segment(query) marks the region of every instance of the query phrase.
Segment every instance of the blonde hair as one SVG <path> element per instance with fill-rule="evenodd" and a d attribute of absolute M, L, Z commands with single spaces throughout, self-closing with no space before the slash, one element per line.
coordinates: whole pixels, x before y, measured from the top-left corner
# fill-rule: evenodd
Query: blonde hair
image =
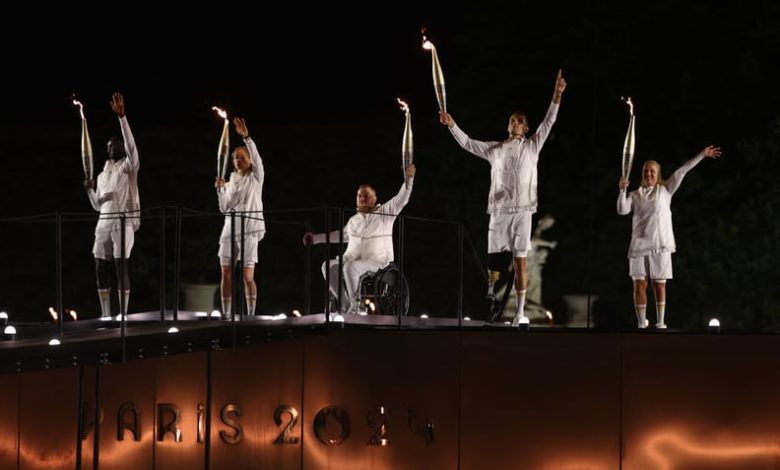
<path fill-rule="evenodd" d="M 664 179 L 662 178 L 661 171 L 661 166 L 657 161 L 653 160 L 648 160 L 643 163 L 642 169 L 643 168 L 649 165 L 652 165 L 656 167 L 658 178 L 658 184 L 664 184 Z M 643 182 L 644 178 L 642 178 Z"/>

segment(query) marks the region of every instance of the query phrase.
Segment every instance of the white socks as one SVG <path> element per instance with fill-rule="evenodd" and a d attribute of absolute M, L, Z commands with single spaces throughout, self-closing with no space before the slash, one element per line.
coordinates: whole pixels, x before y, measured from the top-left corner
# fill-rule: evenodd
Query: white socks
<path fill-rule="evenodd" d="M 99 296 L 101 311 L 101 317 L 106 318 L 111 317 L 110 290 L 111 289 L 98 289 L 97 291 Z"/>
<path fill-rule="evenodd" d="M 123 304 L 124 310 L 122 313 L 123 316 L 127 316 L 126 315 L 129 310 L 129 302 L 130 290 L 124 290 L 123 292 L 122 290 L 123 298 Z"/>
<path fill-rule="evenodd" d="M 229 319 L 231 315 L 232 302 L 232 298 L 230 297 L 223 297 L 221 298 L 222 308 L 222 317 L 225 319 Z"/>
<path fill-rule="evenodd" d="M 515 316 L 512 324 L 515 326 L 519 325 L 521 318 L 525 317 L 524 311 L 524 307 L 526 292 L 526 290 L 517 290 L 517 308 Z"/>
<path fill-rule="evenodd" d="M 638 328 L 642 329 L 647 327 L 646 312 L 646 304 L 635 304 L 635 308 L 636 316 L 638 324 Z"/>
<path fill-rule="evenodd" d="M 664 321 L 665 309 L 666 301 L 662 301 L 660 302 L 656 302 L 657 321 L 656 328 L 666 328 Z"/>
<path fill-rule="evenodd" d="M 245 296 L 247 308 L 247 315 L 250 316 L 254 316 L 255 314 L 256 302 L 257 296 L 255 295 L 247 295 Z"/>

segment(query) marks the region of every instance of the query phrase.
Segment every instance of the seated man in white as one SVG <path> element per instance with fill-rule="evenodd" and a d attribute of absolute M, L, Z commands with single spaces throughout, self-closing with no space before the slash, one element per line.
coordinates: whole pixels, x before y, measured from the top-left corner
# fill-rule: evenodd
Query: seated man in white
<path fill-rule="evenodd" d="M 362 185 L 357 189 L 356 201 L 358 213 L 350 218 L 343 230 L 343 242 L 348 244 L 343 256 L 343 284 L 346 290 L 342 297 L 341 312 L 354 312 L 356 304 L 356 296 L 361 275 L 367 272 L 373 272 L 385 267 L 394 260 L 393 243 L 392 235 L 394 222 L 401 211 L 409 201 L 416 169 L 412 163 L 405 168 L 406 181 L 395 196 L 383 204 L 377 204 L 376 190 L 370 185 Z M 338 257 L 323 263 L 322 267 L 323 277 L 330 268 L 330 291 L 337 299 L 340 276 L 338 271 L 339 261 Z M 304 245 L 326 243 L 326 234 L 306 232 L 303 238 Z M 339 243 L 339 231 L 332 231 L 329 236 L 330 243 Z"/>

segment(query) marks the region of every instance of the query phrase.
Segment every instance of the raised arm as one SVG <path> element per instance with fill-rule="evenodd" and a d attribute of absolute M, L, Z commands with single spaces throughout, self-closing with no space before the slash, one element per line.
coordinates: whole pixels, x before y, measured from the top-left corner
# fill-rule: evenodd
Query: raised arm
<path fill-rule="evenodd" d="M 552 127 L 556 120 L 560 102 L 563 93 L 566 88 L 566 82 L 562 75 L 562 71 L 560 68 L 557 73 L 552 100 L 546 114 L 544 119 L 541 123 L 532 137 L 532 141 L 538 145 L 537 150 L 540 150 L 541 146 L 546 140 L 550 132 Z"/>
<path fill-rule="evenodd" d="M 711 145 L 706 147 L 697 155 L 683 164 L 680 168 L 677 169 L 669 179 L 665 183 L 666 187 L 670 194 L 674 194 L 679 187 L 683 179 L 687 173 L 696 166 L 699 162 L 705 158 L 719 158 L 722 153 L 721 148 Z"/>
<path fill-rule="evenodd" d="M 396 195 L 381 206 L 377 212 L 388 215 L 398 215 L 403 209 L 409 201 L 412 191 L 414 182 L 414 178 L 416 174 L 416 166 L 413 164 L 409 164 L 406 168 L 404 172 L 405 179 L 408 181 L 403 184 Z"/>
<path fill-rule="evenodd" d="M 119 118 L 121 130 L 123 138 L 125 150 L 127 158 L 127 163 L 130 169 L 137 170 L 141 166 L 135 140 L 126 117 L 124 99 L 121 93 L 116 92 L 112 94 L 112 99 L 110 104 L 112 109 Z"/>
<path fill-rule="evenodd" d="M 472 139 L 459 128 L 450 114 L 443 111 L 439 113 L 440 123 L 448 127 L 451 133 L 459 145 L 467 151 L 478 157 L 488 160 L 488 151 L 491 146 L 495 145 L 495 142 L 485 142 Z"/>
<path fill-rule="evenodd" d="M 83 184 L 83 186 L 86 191 L 91 204 L 94 210 L 100 212 L 100 202 L 97 194 L 95 190 L 96 185 L 94 179 L 86 179 Z"/>
<path fill-rule="evenodd" d="M 617 213 L 620 215 L 626 215 L 630 213 L 632 208 L 631 199 L 627 195 L 627 189 L 629 182 L 625 177 L 621 177 L 619 181 L 619 193 L 617 203 Z"/>
<path fill-rule="evenodd" d="M 258 150 L 254 142 L 250 136 L 244 119 L 236 116 L 233 121 L 236 132 L 241 136 L 249 152 L 252 163 L 252 173 L 258 178 L 262 180 L 264 177 L 264 167 Z"/>
<path fill-rule="evenodd" d="M 554 90 L 552 102 L 556 104 L 560 104 L 561 99 L 562 95 L 566 88 L 567 84 L 565 80 L 562 75 L 562 69 L 559 69 L 557 75 Z"/>

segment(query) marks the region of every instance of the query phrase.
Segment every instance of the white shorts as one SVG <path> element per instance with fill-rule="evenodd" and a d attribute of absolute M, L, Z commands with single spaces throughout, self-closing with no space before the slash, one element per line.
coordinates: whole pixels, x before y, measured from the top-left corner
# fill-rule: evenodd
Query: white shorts
<path fill-rule="evenodd" d="M 121 230 L 112 231 L 106 232 L 99 232 L 95 234 L 95 241 L 93 247 L 93 254 L 95 258 L 110 261 L 115 258 L 121 258 Z M 132 227 L 126 227 L 125 232 L 125 242 L 124 257 L 129 259 L 134 243 L 134 231 Z"/>
<path fill-rule="evenodd" d="M 635 257 L 629 258 L 629 274 L 632 279 L 637 280 L 643 280 L 648 278 L 652 281 L 656 282 L 660 282 L 668 279 L 672 279 L 672 264 L 671 253 L 667 252 L 657 253 L 642 257 Z"/>
<path fill-rule="evenodd" d="M 531 250 L 531 228 L 532 212 L 528 211 L 508 214 L 497 214 L 491 215 L 489 224 L 488 235 L 488 253 L 497 253 L 511 251 L 514 257 L 526 257 L 527 253 Z"/>
<path fill-rule="evenodd" d="M 250 267 L 255 265 L 258 260 L 258 245 L 266 233 L 262 232 L 261 233 L 249 234 L 245 235 L 244 240 L 244 258 L 243 262 L 245 267 Z M 230 266 L 231 256 L 230 242 L 220 241 L 218 256 L 222 266 Z M 236 240 L 235 247 L 235 264 L 241 260 L 241 248 L 239 240 Z"/>

